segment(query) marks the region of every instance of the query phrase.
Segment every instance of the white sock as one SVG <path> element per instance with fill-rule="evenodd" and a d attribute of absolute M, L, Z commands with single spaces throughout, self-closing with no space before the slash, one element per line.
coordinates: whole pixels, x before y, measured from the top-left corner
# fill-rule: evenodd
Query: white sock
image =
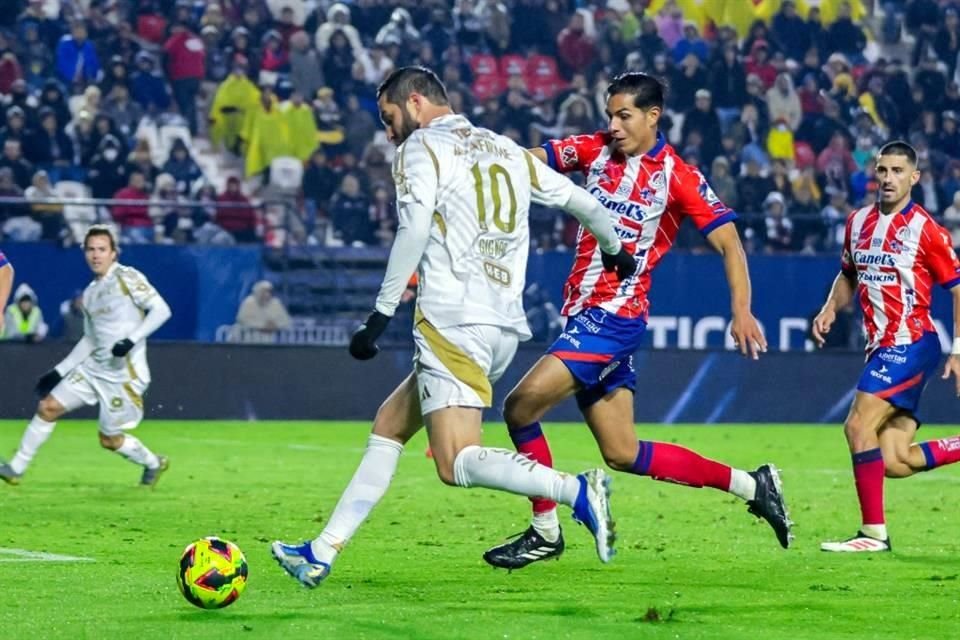
<path fill-rule="evenodd" d="M 865 524 L 860 527 L 863 534 L 879 540 L 886 540 L 888 536 L 887 529 L 885 524 Z"/>
<path fill-rule="evenodd" d="M 395 441 L 372 433 L 369 438 L 366 451 L 352 479 L 344 491 L 323 531 L 310 545 L 317 560 L 331 565 L 340 550 L 352 537 L 369 515 L 374 506 L 381 500 L 391 482 L 404 446 Z"/>
<path fill-rule="evenodd" d="M 35 415 L 29 423 L 24 433 L 18 450 L 9 464 L 13 471 L 18 474 L 24 473 L 40 447 L 49 437 L 55 428 L 56 422 L 48 422 Z"/>
<path fill-rule="evenodd" d="M 152 469 L 158 468 L 160 464 L 158 457 L 152 452 L 136 437 L 128 434 L 124 434 L 124 440 L 122 444 L 115 452 L 132 462 L 146 467 Z"/>
<path fill-rule="evenodd" d="M 457 485 L 463 487 L 481 487 L 500 490 L 530 497 L 534 496 L 546 498 L 572 507 L 580 491 L 580 483 L 576 476 L 563 473 L 535 462 L 516 452 L 511 450 L 470 445 L 461 450 L 454 462 L 454 477 Z"/>
<path fill-rule="evenodd" d="M 555 542 L 559 539 L 560 533 L 560 526 L 556 508 L 549 511 L 534 514 L 532 524 L 535 531 L 548 542 Z"/>
<path fill-rule="evenodd" d="M 756 494 L 756 481 L 748 472 L 734 468 L 731 471 L 731 476 L 730 485 L 728 491 L 732 494 L 737 496 L 747 501 L 754 499 Z"/>

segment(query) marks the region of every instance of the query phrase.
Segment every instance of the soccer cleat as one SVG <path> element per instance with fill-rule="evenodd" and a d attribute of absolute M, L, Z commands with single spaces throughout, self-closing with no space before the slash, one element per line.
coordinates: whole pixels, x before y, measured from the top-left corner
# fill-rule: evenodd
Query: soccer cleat
<path fill-rule="evenodd" d="M 616 537 L 614 531 L 615 524 L 611 514 L 609 502 L 611 478 L 601 469 L 594 469 L 578 475 L 580 490 L 573 506 L 573 517 L 575 521 L 586 526 L 595 537 L 597 554 L 601 561 L 605 563 L 609 562 L 615 554 L 614 544 Z"/>
<path fill-rule="evenodd" d="M 311 549 L 311 543 L 308 541 L 296 546 L 286 544 L 280 541 L 275 541 L 271 546 L 271 553 L 280 566 L 291 576 L 307 588 L 315 588 L 328 577 L 331 571 L 331 565 L 319 561 L 315 558 Z"/>
<path fill-rule="evenodd" d="M 892 550 L 891 544 L 889 538 L 882 540 L 868 536 L 859 530 L 856 535 L 844 541 L 821 543 L 821 550 L 829 552 L 888 552 Z"/>
<path fill-rule="evenodd" d="M 534 562 L 560 557 L 565 548 L 562 532 L 555 542 L 550 542 L 545 539 L 531 526 L 512 541 L 490 549 L 484 553 L 483 558 L 487 563 L 495 567 L 512 570 L 522 568 Z"/>
<path fill-rule="evenodd" d="M 761 465 L 756 471 L 749 472 L 756 482 L 756 491 L 754 499 L 747 502 L 749 513 L 766 520 L 773 529 L 780 544 L 784 549 L 788 548 L 793 537 L 791 530 L 792 523 L 789 519 L 789 514 L 783 498 L 782 485 L 777 468 L 771 464 Z"/>
<path fill-rule="evenodd" d="M 169 469 L 169 459 L 165 456 L 158 456 L 159 462 L 159 466 L 155 468 L 144 468 L 140 483 L 141 486 L 150 487 L 154 487 L 163 473 Z"/>
<path fill-rule="evenodd" d="M 19 485 L 23 474 L 16 473 L 7 462 L 2 462 L 0 465 L 0 479 L 1 479 L 8 484 L 13 485 Z"/>

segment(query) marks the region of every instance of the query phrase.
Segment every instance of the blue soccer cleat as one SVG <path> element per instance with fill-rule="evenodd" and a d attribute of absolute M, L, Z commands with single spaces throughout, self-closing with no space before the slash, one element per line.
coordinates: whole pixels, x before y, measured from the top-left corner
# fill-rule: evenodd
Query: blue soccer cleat
<path fill-rule="evenodd" d="M 316 587 L 329 576 L 331 569 L 330 564 L 318 561 L 314 556 L 309 541 L 296 546 L 286 544 L 280 541 L 275 541 L 271 546 L 271 553 L 281 567 L 292 577 L 306 587 L 311 589 Z"/>
<path fill-rule="evenodd" d="M 605 563 L 609 562 L 615 554 L 614 543 L 616 539 L 614 531 L 615 524 L 611 514 L 609 502 L 611 478 L 601 469 L 596 469 L 577 475 L 581 489 L 573 506 L 573 517 L 575 521 L 586 526 L 595 537 L 597 553 L 600 560 Z"/>

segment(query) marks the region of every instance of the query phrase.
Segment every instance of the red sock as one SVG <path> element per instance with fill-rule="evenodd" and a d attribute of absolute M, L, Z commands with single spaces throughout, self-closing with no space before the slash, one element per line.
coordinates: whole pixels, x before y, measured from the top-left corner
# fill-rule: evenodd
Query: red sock
<path fill-rule="evenodd" d="M 684 447 L 661 442 L 639 441 L 639 451 L 631 472 L 640 475 L 648 475 L 657 480 L 697 487 L 709 486 L 724 491 L 729 491 L 731 479 L 731 467 L 706 458 Z"/>
<path fill-rule="evenodd" d="M 945 465 L 960 462 L 960 436 L 954 436 L 952 437 L 924 442 L 919 445 L 925 456 L 928 470 Z"/>
<path fill-rule="evenodd" d="M 553 461 L 550 449 L 539 422 L 521 428 L 509 430 L 510 436 L 517 450 L 528 458 L 548 467 L 552 467 Z M 530 497 L 533 507 L 533 514 L 538 514 L 548 512 L 556 508 L 556 503 L 547 499 L 535 497 Z"/>
<path fill-rule="evenodd" d="M 885 525 L 883 497 L 884 464 L 880 447 L 852 455 L 855 483 L 862 514 L 862 524 L 867 525 Z"/>

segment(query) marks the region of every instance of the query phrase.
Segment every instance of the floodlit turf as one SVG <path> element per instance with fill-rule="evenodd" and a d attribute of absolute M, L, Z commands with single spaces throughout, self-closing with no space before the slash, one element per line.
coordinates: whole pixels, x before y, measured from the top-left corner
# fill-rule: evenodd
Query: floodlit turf
<path fill-rule="evenodd" d="M 754 519 L 736 499 L 710 489 L 695 490 L 616 473 L 613 501 L 620 552 L 609 566 L 598 563 L 587 531 L 572 524 L 565 527 L 568 549 L 563 558 L 510 574 L 487 567 L 479 557 L 484 549 L 525 527 L 529 504 L 524 499 L 488 491 L 446 488 L 436 479 L 421 435 L 407 448 L 391 491 L 318 590 L 307 591 L 281 572 L 268 553 L 269 540 L 296 540 L 317 534 L 361 456 L 368 428 L 361 424 L 147 422 L 137 434 L 156 451 L 171 456 L 171 469 L 154 492 L 134 487 L 140 470 L 98 448 L 93 423 L 61 422 L 20 487 L 0 486 L 0 637 L 10 640 L 60 638 L 408 638 L 413 639 L 708 638 L 956 638 L 960 622 L 959 466 L 906 480 L 888 482 L 887 500 L 894 554 L 834 556 L 817 550 L 821 539 L 852 534 L 859 520 L 841 429 L 822 427 L 640 427 L 644 437 L 681 442 L 711 456 L 750 468 L 769 459 L 782 467 L 787 498 L 796 522 L 795 549 L 781 551 L 768 527 Z M 174 579 L 180 550 L 194 539 L 210 533 L 235 541 L 248 556 L 249 587 L 237 603 L 223 611 L 198 611 L 180 597 Z M 548 426 L 558 468 L 578 471 L 601 463 L 585 427 Z M 94 559 L 90 562 L 32 560 L 9 554 L 9 548 Z M 16 446 L 23 424 L 0 422 L 0 451 L 6 454 Z M 488 444 L 508 445 L 503 427 L 491 424 L 485 434 Z M 921 432 L 927 438 L 956 430 L 925 427 Z"/>

